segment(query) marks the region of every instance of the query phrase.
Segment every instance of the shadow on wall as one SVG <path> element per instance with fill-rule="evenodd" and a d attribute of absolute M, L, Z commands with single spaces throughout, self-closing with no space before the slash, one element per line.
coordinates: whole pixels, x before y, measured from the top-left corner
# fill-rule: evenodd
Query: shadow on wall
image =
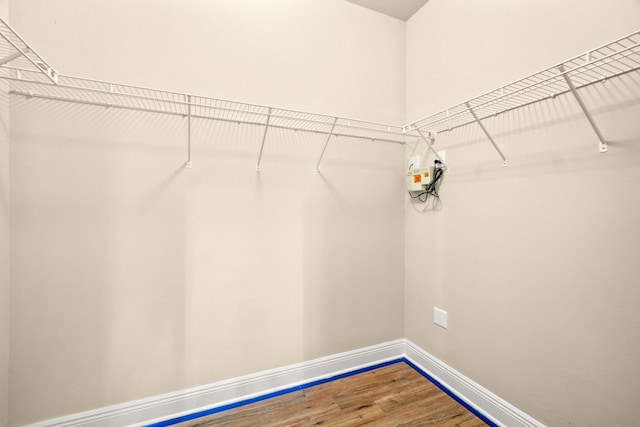
<path fill-rule="evenodd" d="M 9 354 L 10 330 L 9 326 L 10 298 L 10 214 L 9 173 L 10 168 L 9 161 L 9 109 L 7 89 L 6 84 L 0 82 L 0 350 L 0 426 L 8 426 L 9 374 Z"/>
<path fill-rule="evenodd" d="M 3 111 L 0 115 L 0 135 L 2 135 L 2 147 L 0 148 L 0 152 L 2 156 L 1 160 L 4 166 L 6 160 L 8 164 L 9 148 L 9 138 L 8 138 L 10 130 L 9 121 L 9 99 L 7 92 L 6 83 L 0 83 L 0 111 Z M 8 230 L 9 212 L 9 167 L 4 168 L 3 172 L 0 175 L 0 212 L 4 213 L 0 217 L 6 224 L 6 230 Z"/>
<path fill-rule="evenodd" d="M 260 174 L 254 171 L 264 128 L 194 119 L 192 126 L 192 169 L 184 168 L 187 155 L 187 121 L 180 117 L 15 97 L 12 106 L 12 223 L 14 301 L 12 343 L 12 410 L 15 424 L 24 424 L 195 386 L 402 337 L 403 176 L 397 172 L 404 151 L 400 145 L 333 137 L 317 176 L 312 173 L 326 139 L 321 135 L 273 129 L 267 133 Z"/>
<path fill-rule="evenodd" d="M 11 405 L 14 423 L 20 424 L 90 409 L 174 389 L 183 376 L 184 332 L 185 232 L 182 165 L 184 161 L 185 133 L 182 120 L 149 114 L 14 97 L 12 108 L 12 261 L 12 382 Z"/>
<path fill-rule="evenodd" d="M 585 167 L 585 161 L 598 151 L 598 138 L 571 93 L 560 96 L 495 116 L 483 119 L 483 123 L 507 157 L 508 168 L 532 175 L 538 174 L 543 170 L 550 171 L 560 164 L 580 169 Z M 580 93 L 595 121 L 608 143 L 611 150 L 634 151 L 638 145 L 627 136 L 632 130 L 633 117 L 640 103 L 640 72 L 636 72 L 580 89 Z M 447 150 L 447 164 L 455 173 L 456 179 L 477 180 L 480 173 L 491 179 L 504 173 L 500 158 L 478 126 L 473 123 L 463 127 L 439 133 L 435 148 L 439 150 Z M 551 136 L 567 126 L 571 126 L 570 138 L 564 138 L 560 145 L 556 140 L 550 145 Z M 429 154 L 425 144 L 418 142 L 415 146 L 416 153 L 428 158 Z M 547 161 L 550 151 L 554 157 L 552 162 Z"/>
<path fill-rule="evenodd" d="M 638 248 L 640 197 L 636 187 L 639 178 L 640 130 L 637 118 L 640 113 L 638 73 L 581 90 L 585 102 L 610 146 L 606 154 L 599 153 L 598 138 L 572 97 L 560 96 L 553 101 L 539 103 L 485 120 L 485 125 L 505 154 L 509 165 L 503 168 L 500 158 L 475 124 L 445 134 L 436 147 L 447 150 L 447 161 L 451 171 L 442 187 L 443 209 L 432 222 L 407 210 L 407 336 L 481 384 L 540 419 L 566 419 L 584 425 L 615 413 L 616 425 L 628 425 L 636 416 L 629 396 L 638 396 L 638 384 L 628 374 L 637 372 L 638 347 L 633 345 L 635 332 L 623 325 L 639 323 L 636 307 L 638 264 L 632 259 Z M 444 307 L 449 313 L 449 330 L 438 329 L 425 314 L 425 307 Z M 580 413 L 568 415 L 563 410 L 574 405 L 579 394 Z M 427 281 L 424 277 L 424 260 L 431 260 Z M 602 407 L 618 408 L 603 416 Z M 596 314 L 603 312 L 612 313 L 607 319 Z M 617 358 L 614 364 L 609 363 L 614 352 Z M 562 390 L 574 390 L 570 396 Z"/>
<path fill-rule="evenodd" d="M 335 148 L 342 162 L 328 163 L 312 184 L 305 200 L 304 223 L 304 340 L 305 358 L 313 358 L 400 338 L 403 333 L 403 220 L 404 177 L 401 171 L 403 147 L 392 144 L 381 144 L 372 150 L 372 158 L 362 158 L 364 142 L 342 141 Z"/>
<path fill-rule="evenodd" d="M 273 129 L 267 133 L 260 173 L 254 171 L 263 133 L 261 128 L 203 122 L 198 125 L 198 140 L 207 140 L 206 145 L 198 144 L 194 152 L 194 168 L 188 176 L 194 180 L 190 222 L 200 227 L 194 241 L 193 271 L 199 275 L 194 281 L 192 335 L 198 361 L 196 372 L 212 381 L 275 367 L 355 347 L 363 341 L 374 345 L 370 331 L 377 327 L 376 321 L 357 332 L 362 318 L 370 318 L 370 310 L 363 313 L 362 304 L 369 297 L 360 292 L 370 273 L 364 269 L 380 262 L 380 255 L 373 253 L 368 241 L 386 236 L 401 223 L 401 203 L 386 205 L 393 187 L 394 197 L 402 197 L 396 186 L 401 183 L 395 167 L 402 154 L 402 148 L 384 143 L 372 145 L 359 140 L 331 139 L 318 175 L 312 174 L 326 138 L 322 135 Z M 396 278 L 384 282 L 384 289 L 399 285 L 401 248 L 391 240 L 397 251 L 393 254 Z M 367 222 L 388 220 L 391 210 L 396 216 L 393 224 L 365 229 Z M 374 293 L 379 291 L 384 275 L 372 281 Z M 347 320 L 338 332 L 333 319 Z M 395 338 L 399 336 L 398 322 L 391 322 Z M 388 334 L 388 324 L 372 335 Z M 359 298 L 351 297 L 355 289 L 360 289 Z M 353 338 L 347 344 L 343 334 Z M 212 367 L 210 360 L 221 361 Z"/>

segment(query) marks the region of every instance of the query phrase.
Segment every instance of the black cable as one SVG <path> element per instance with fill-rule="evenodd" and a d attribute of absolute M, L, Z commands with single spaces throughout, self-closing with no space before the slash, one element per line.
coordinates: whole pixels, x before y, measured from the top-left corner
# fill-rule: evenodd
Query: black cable
<path fill-rule="evenodd" d="M 412 194 L 417 192 L 409 192 L 410 198 L 417 199 L 421 202 L 426 202 L 429 196 L 437 197 L 435 198 L 439 199 L 440 197 L 438 191 L 444 171 L 441 161 L 435 160 L 434 165 L 434 175 L 431 183 L 427 184 L 426 188 L 422 190 L 416 195 Z"/>
<path fill-rule="evenodd" d="M 420 193 L 414 196 L 412 193 L 413 192 L 409 192 L 410 197 L 414 199 L 418 199 L 421 202 L 426 202 L 428 195 L 426 192 L 422 191 Z M 423 199 L 420 197 L 424 195 L 426 197 Z"/>

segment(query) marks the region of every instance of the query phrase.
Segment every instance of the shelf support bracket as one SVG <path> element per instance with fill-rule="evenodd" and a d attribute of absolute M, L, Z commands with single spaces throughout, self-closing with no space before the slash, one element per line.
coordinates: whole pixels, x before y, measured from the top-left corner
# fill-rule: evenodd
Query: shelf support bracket
<path fill-rule="evenodd" d="M 563 76 L 568 86 L 579 105 L 590 124 L 597 136 L 600 142 L 599 145 L 599 149 L 600 153 L 606 153 L 608 150 L 608 145 L 602 134 L 599 129 L 581 97 L 567 73 L 563 65 L 560 65 L 558 68 Z"/>
<path fill-rule="evenodd" d="M 14 53 L 9 55 L 1 59 L 0 60 L 0 66 L 1 66 L 18 58 L 24 55 L 23 54 L 22 52 L 16 52 Z M 26 49 L 25 52 L 28 52 L 28 49 Z"/>
<path fill-rule="evenodd" d="M 186 166 L 187 168 L 191 168 L 192 166 L 191 155 L 191 138 L 192 140 L 191 131 L 191 122 L 192 118 L 191 103 L 191 95 L 187 95 L 187 102 L 188 116 L 187 114 L 188 120 L 188 129 L 187 160 Z"/>
<path fill-rule="evenodd" d="M 256 167 L 256 172 L 260 172 L 260 166 L 263 153 L 263 151 L 270 122 L 272 110 L 272 108 L 269 108 L 267 118 L 263 135 L 260 149 Z"/>
<path fill-rule="evenodd" d="M 415 127 L 415 129 L 427 145 L 429 149 L 442 164 L 443 165 L 445 169 L 447 169 L 446 165 L 437 152 L 433 147 L 433 141 L 435 141 L 435 137 L 433 137 L 430 132 L 429 138 L 428 136 L 427 138 L 422 131 L 417 127 Z"/>
<path fill-rule="evenodd" d="M 470 106 L 469 102 L 466 102 L 465 105 L 475 121 L 479 126 L 488 139 L 491 143 L 503 161 L 503 166 L 507 166 L 507 162 L 504 155 L 498 146 L 495 142 L 491 135 L 477 116 L 474 110 Z"/>
<path fill-rule="evenodd" d="M 322 160 L 329 142 L 336 126 L 338 118 L 336 117 L 335 117 L 330 131 L 325 142 L 323 149 L 318 160 L 314 169 L 314 174 L 318 175 L 319 171 L 319 166 Z"/>
<path fill-rule="evenodd" d="M 35 62 L 32 58 L 27 55 L 27 53 L 33 52 L 26 44 L 22 38 L 14 32 L 5 21 L 0 18 L 0 19 L 24 44 L 26 48 L 22 49 L 18 46 L 9 38 L 3 33 L 0 34 L 20 55 L 11 58 L 8 62 L 17 58 L 22 55 L 38 69 L 46 75 L 54 84 L 58 84 L 58 76 L 57 72 L 43 62 Z"/>

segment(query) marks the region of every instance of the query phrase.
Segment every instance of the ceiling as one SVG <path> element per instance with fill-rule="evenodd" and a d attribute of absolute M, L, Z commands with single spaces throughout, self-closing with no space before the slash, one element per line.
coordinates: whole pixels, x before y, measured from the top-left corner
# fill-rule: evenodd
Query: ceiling
<path fill-rule="evenodd" d="M 347 1 L 364 7 L 396 18 L 404 21 L 408 20 L 411 16 L 423 6 L 429 0 L 345 0 Z"/>

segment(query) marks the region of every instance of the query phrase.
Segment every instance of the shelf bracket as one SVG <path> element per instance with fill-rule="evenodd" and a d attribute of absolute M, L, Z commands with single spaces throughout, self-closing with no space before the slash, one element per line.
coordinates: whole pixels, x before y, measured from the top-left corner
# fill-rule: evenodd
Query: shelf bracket
<path fill-rule="evenodd" d="M 192 168 L 191 155 L 191 122 L 192 118 L 191 103 L 191 95 L 187 95 L 187 102 L 188 116 L 187 114 L 188 120 L 188 133 L 187 158 L 186 168 Z"/>
<path fill-rule="evenodd" d="M 0 21 L 6 25 L 13 33 L 26 46 L 22 49 L 18 46 L 10 39 L 4 33 L 0 32 L 0 36 L 10 44 L 17 52 L 3 59 L 9 59 L 5 63 L 13 60 L 21 56 L 23 56 L 50 79 L 54 84 L 58 84 L 58 75 L 56 71 L 46 64 L 45 64 L 43 60 L 36 55 L 39 60 L 38 63 L 26 54 L 30 53 L 34 53 L 26 44 L 9 26 L 1 17 Z"/>
<path fill-rule="evenodd" d="M 600 153 L 606 153 L 608 150 L 608 145 L 590 113 L 587 108 L 585 104 L 567 73 L 563 65 L 560 65 L 558 68 L 563 76 L 569 88 L 597 136 L 600 142 L 599 145 L 599 149 Z"/>
<path fill-rule="evenodd" d="M 1 59 L 0 60 L 0 66 L 1 66 L 14 60 L 24 55 L 23 54 L 22 52 L 16 52 L 14 53 L 9 55 Z M 30 50 L 26 49 L 25 52 L 27 52 Z"/>
<path fill-rule="evenodd" d="M 267 118 L 263 135 L 259 154 L 256 167 L 256 172 L 260 172 L 260 166 L 263 153 L 263 151 L 270 122 L 272 110 L 272 108 L 269 108 Z"/>
<path fill-rule="evenodd" d="M 325 142 L 324 146 L 316 165 L 314 169 L 314 174 L 318 175 L 319 171 L 319 166 L 322 160 L 329 142 L 331 137 L 333 134 L 338 119 L 339 118 L 335 117 L 330 131 Z"/>
<path fill-rule="evenodd" d="M 433 141 L 435 141 L 435 137 L 430 133 L 429 137 L 426 137 L 422 131 L 417 127 L 414 127 L 414 128 L 427 145 L 429 149 L 442 164 L 446 170 L 446 165 L 437 152 L 433 147 Z"/>
<path fill-rule="evenodd" d="M 465 105 L 475 121 L 480 127 L 483 132 L 489 140 L 503 161 L 503 166 L 507 166 L 507 162 L 504 155 L 494 140 L 481 121 L 480 121 L 475 112 L 470 106 L 469 102 L 466 102 Z"/>

